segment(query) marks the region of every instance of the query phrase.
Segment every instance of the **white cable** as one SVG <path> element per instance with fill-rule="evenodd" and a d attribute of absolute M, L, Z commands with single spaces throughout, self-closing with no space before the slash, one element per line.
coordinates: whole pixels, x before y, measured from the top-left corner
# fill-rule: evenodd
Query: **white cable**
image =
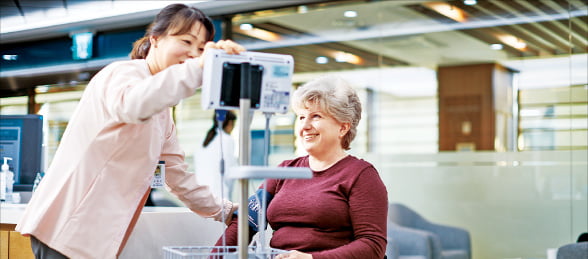
<path fill-rule="evenodd" d="M 221 218 L 225 221 L 226 221 L 225 217 L 224 202 L 224 178 L 225 168 L 223 148 L 223 140 L 222 142 L 223 134 L 222 136 L 223 129 L 222 127 L 223 121 L 219 120 L 217 120 L 217 127 L 220 146 L 220 182 L 221 180 L 220 189 L 221 202 L 223 203 L 223 208 L 221 212 Z M 223 231 L 222 238 L 222 248 L 226 247 L 226 238 L 225 231 Z M 225 225 L 223 221 L 224 228 L 226 231 L 226 223 Z"/>
<path fill-rule="evenodd" d="M 256 198 L 261 201 L 261 207 L 258 213 L 258 217 L 259 243 L 256 249 L 258 253 L 264 254 L 266 246 L 265 238 L 266 222 L 267 199 L 267 195 L 266 184 L 267 180 L 265 178 L 261 187 L 264 191 L 261 198 L 256 196 Z M 269 154 L 270 145 L 269 128 L 270 117 L 274 114 L 269 112 L 264 112 L 266 120 L 265 126 L 264 143 L 264 166 L 268 166 Z"/>

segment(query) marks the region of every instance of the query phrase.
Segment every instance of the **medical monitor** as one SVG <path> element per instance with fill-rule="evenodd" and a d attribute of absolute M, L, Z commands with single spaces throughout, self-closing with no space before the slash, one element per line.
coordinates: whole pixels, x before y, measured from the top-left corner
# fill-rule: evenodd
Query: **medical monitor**
<path fill-rule="evenodd" d="M 254 52 L 243 52 L 237 55 L 229 55 L 223 50 L 207 50 L 203 71 L 202 102 L 202 109 L 239 109 L 239 100 L 241 96 L 241 80 L 244 76 L 250 78 L 250 94 L 251 110 L 265 112 L 286 113 L 289 107 L 290 93 L 292 86 L 292 79 L 294 64 L 293 58 L 289 55 Z M 249 71 L 246 76 L 243 71 Z M 241 66 L 247 65 L 246 70 Z"/>
<path fill-rule="evenodd" d="M 7 157 L 13 158 L 8 163 L 11 171 L 13 171 L 15 180 L 14 185 L 14 191 L 31 191 L 36 174 L 41 171 L 42 162 L 43 128 L 43 119 L 42 115 L 27 114 L 29 115 L 0 115 L 0 158 Z"/>

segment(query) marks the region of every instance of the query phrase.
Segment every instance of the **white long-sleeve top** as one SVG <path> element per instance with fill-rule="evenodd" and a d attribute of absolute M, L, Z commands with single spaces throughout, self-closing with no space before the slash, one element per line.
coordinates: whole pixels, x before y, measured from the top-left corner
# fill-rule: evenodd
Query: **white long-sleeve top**
<path fill-rule="evenodd" d="M 225 165 L 225 176 L 229 169 L 238 165 L 237 159 L 235 155 L 235 146 L 233 138 L 223 130 L 221 134 L 217 134 L 206 147 L 199 146 L 194 153 L 194 164 L 195 172 L 200 183 L 210 186 L 211 190 L 215 196 L 232 200 L 231 193 L 232 185 L 232 181 L 225 178 L 224 183 L 222 197 L 221 194 L 221 170 L 220 166 L 221 158 L 221 141 L 222 143 L 222 155 Z"/>
<path fill-rule="evenodd" d="M 192 95 L 202 82 L 202 72 L 197 59 L 188 60 L 182 64 L 174 65 L 154 75 L 151 74 L 145 59 L 113 62 L 100 71 L 89 83 L 64 133 L 60 144 L 51 164 L 28 205 L 15 230 L 25 235 L 32 235 L 50 247 L 71 258 L 115 258 L 122 248 L 132 230 L 146 199 L 155 167 L 161 159 L 166 163 L 166 186 L 193 211 L 204 217 L 216 217 L 223 208 L 227 209 L 232 205 L 214 197 L 206 186 L 197 183 L 195 174 L 188 172 L 184 157 L 176 136 L 176 130 L 169 109 L 182 99 Z"/>

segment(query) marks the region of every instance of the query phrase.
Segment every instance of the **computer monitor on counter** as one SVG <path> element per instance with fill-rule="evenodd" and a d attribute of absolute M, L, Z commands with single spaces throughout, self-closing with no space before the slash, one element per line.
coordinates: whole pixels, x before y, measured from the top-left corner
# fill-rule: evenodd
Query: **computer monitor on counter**
<path fill-rule="evenodd" d="M 43 119 L 42 115 L 27 114 L 29 115 L 0 115 L 0 160 L 4 157 L 10 157 L 13 159 L 8 161 L 9 167 L 14 173 L 15 180 L 14 187 L 14 191 L 31 191 L 37 173 L 41 172 L 42 160 L 43 132 Z"/>

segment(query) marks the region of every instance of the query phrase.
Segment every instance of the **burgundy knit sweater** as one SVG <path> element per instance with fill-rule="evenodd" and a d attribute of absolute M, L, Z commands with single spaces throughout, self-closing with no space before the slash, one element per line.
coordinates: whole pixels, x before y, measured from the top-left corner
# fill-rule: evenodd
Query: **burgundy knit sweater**
<path fill-rule="evenodd" d="M 388 202 L 386 189 L 376 169 L 368 162 L 349 155 L 325 171 L 313 171 L 313 179 L 268 179 L 266 189 L 274 196 L 269 205 L 267 213 L 268 222 L 274 231 L 270 244 L 272 248 L 287 250 L 296 250 L 312 254 L 314 259 L 323 259 L 338 258 L 353 259 L 384 258 L 386 246 L 386 229 Z M 235 217 L 225 232 L 227 245 L 237 245 L 237 221 Z M 290 167 L 309 167 L 309 160 L 306 156 L 282 162 L 279 166 Z M 220 238 L 216 245 L 222 244 Z"/>

